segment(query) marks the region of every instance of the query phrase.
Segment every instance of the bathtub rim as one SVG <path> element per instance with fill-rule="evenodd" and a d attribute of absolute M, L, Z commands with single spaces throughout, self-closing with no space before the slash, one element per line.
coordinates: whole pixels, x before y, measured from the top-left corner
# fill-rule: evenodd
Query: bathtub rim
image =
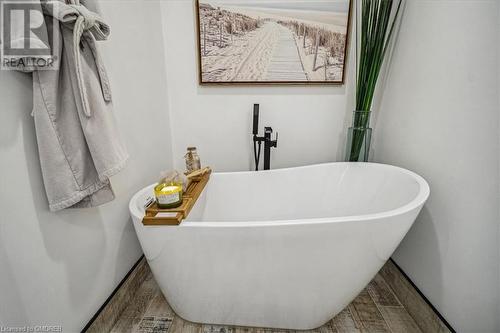
<path fill-rule="evenodd" d="M 364 166 L 393 169 L 413 177 L 419 186 L 419 191 L 413 199 L 404 205 L 392 210 L 370 214 L 342 216 L 334 217 L 308 218 L 279 220 L 259 221 L 225 221 L 221 222 L 213 221 L 184 221 L 176 227 L 256 227 L 292 225 L 334 223 L 345 222 L 382 220 L 396 216 L 402 215 L 422 206 L 426 201 L 430 194 L 430 188 L 426 180 L 422 177 L 414 172 L 404 168 L 388 164 L 369 162 L 328 162 L 301 166 L 260 171 L 258 172 L 269 173 L 281 172 L 292 169 L 302 169 L 311 168 L 317 166 L 336 164 Z M 137 199 L 147 191 L 154 187 L 155 184 L 150 184 L 135 193 L 129 202 L 129 210 L 132 215 L 139 220 L 142 220 L 144 213 L 138 208 Z M 229 172 L 217 172 L 216 175 L 233 174 L 246 174 L 255 173 L 255 171 L 231 171 Z M 142 226 L 147 228 L 162 227 L 166 226 Z"/>

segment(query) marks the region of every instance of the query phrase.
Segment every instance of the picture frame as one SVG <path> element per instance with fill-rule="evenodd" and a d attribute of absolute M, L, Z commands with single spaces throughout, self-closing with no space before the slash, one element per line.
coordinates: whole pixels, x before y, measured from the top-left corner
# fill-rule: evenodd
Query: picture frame
<path fill-rule="evenodd" d="M 195 0 L 198 70 L 199 85 L 340 85 L 344 83 L 350 31 L 352 0 L 228 0 Z"/>

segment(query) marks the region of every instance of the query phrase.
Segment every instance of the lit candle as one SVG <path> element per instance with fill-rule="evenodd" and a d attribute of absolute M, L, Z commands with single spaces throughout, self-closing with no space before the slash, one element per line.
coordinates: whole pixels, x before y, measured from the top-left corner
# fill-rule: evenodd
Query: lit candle
<path fill-rule="evenodd" d="M 154 189 L 157 202 L 159 208 L 167 209 L 168 208 L 174 208 L 180 206 L 182 203 L 182 184 L 168 183 L 159 183 Z"/>

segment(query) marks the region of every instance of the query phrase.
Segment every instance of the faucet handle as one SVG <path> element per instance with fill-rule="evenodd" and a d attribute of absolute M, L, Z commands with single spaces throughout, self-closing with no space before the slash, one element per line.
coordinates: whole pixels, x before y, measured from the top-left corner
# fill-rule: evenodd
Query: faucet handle
<path fill-rule="evenodd" d="M 276 132 L 276 137 L 274 141 L 273 142 L 273 146 L 276 147 L 277 147 L 278 137 L 278 132 Z"/>

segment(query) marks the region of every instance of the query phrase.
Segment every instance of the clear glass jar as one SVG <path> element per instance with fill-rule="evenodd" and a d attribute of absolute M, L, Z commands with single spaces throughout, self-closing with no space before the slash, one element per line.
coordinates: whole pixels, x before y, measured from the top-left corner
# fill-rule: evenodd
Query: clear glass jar
<path fill-rule="evenodd" d="M 369 157 L 372 129 L 369 127 L 370 123 L 370 119 L 371 111 L 357 110 L 353 112 L 353 119 L 352 126 L 348 130 L 346 153 L 345 161 L 356 162 L 367 162 Z"/>
<path fill-rule="evenodd" d="M 200 160 L 196 147 L 187 147 L 187 152 L 185 156 L 186 168 L 187 173 L 190 173 L 196 170 L 202 169 L 201 168 L 201 164 Z"/>

